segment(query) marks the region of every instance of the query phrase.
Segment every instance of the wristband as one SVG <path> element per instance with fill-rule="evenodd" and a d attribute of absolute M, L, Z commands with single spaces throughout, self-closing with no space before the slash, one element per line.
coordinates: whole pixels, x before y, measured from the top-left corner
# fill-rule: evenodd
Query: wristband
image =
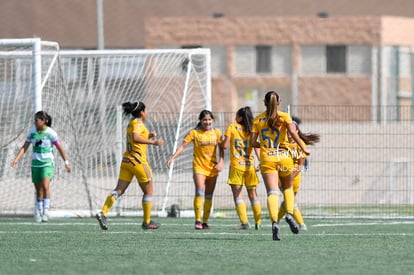
<path fill-rule="evenodd" d="M 70 164 L 69 160 L 65 160 L 65 165 L 70 165 Z"/>

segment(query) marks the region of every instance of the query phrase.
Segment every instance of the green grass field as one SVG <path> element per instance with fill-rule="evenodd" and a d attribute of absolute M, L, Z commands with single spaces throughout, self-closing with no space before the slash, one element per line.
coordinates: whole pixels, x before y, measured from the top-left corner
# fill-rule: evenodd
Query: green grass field
<path fill-rule="evenodd" d="M 31 218 L 9 218 L 1 217 L 0 221 L 1 259 L 0 274 L 170 274 L 338 274 L 414 274 L 414 220 L 307 220 L 308 231 L 293 236 L 285 222 L 281 223 L 282 241 L 273 241 L 269 221 L 265 220 L 262 230 L 237 231 L 233 229 L 238 223 L 237 219 L 224 218 L 214 218 L 210 220 L 211 230 L 195 231 L 192 218 L 159 218 L 153 219 L 162 223 L 162 227 L 154 231 L 143 231 L 140 226 L 142 218 L 109 218 L 109 231 L 101 231 L 94 218 L 58 219 L 51 219 L 49 223 L 35 224 Z"/>

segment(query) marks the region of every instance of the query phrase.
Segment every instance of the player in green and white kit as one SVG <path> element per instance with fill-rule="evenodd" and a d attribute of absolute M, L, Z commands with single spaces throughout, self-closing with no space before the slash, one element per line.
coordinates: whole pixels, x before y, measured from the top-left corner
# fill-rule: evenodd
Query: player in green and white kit
<path fill-rule="evenodd" d="M 71 167 L 57 133 L 51 128 L 52 120 L 51 116 L 44 111 L 40 111 L 35 114 L 34 120 L 35 127 L 31 129 L 26 138 L 25 142 L 19 151 L 16 157 L 11 164 L 14 169 L 16 167 L 18 162 L 23 156 L 31 144 L 33 145 L 32 164 L 32 181 L 34 184 L 36 191 L 36 204 L 34 217 L 36 222 L 47 222 L 49 217 L 48 213 L 50 202 L 50 183 L 54 173 L 54 157 L 52 149 L 54 144 L 55 145 L 64 161 L 66 170 L 70 173 Z"/>

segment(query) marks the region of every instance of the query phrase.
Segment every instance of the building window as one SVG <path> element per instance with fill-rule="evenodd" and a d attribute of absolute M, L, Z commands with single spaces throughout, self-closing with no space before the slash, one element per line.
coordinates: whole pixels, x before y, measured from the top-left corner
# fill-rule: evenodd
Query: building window
<path fill-rule="evenodd" d="M 346 46 L 340 45 L 336 45 L 334 46 L 326 46 L 326 65 L 327 73 L 346 73 L 347 68 L 346 67 Z"/>
<path fill-rule="evenodd" d="M 273 49 L 269 46 L 256 46 L 256 73 L 271 73 L 271 49 Z"/>
<path fill-rule="evenodd" d="M 189 49 L 202 48 L 202 46 L 200 45 L 182 45 L 181 48 L 184 49 Z"/>
<path fill-rule="evenodd" d="M 223 46 L 210 46 L 206 45 L 205 48 L 210 48 L 211 52 L 211 72 L 213 76 L 220 75 L 225 75 L 227 72 L 227 57 L 226 48 Z"/>

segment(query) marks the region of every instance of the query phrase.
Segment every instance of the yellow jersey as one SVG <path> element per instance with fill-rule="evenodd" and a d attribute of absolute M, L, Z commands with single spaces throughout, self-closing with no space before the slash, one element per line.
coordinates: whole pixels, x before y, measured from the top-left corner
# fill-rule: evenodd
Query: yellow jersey
<path fill-rule="evenodd" d="M 133 137 L 133 133 L 138 133 L 142 137 L 148 139 L 149 137 L 149 132 L 142 120 L 136 118 L 131 120 L 130 120 L 126 130 L 126 150 L 122 158 L 127 158 L 132 161 L 142 164 L 143 163 L 147 163 L 147 144 L 138 143 L 134 141 Z"/>
<path fill-rule="evenodd" d="M 229 137 L 230 143 L 230 166 L 239 170 L 246 171 L 251 169 L 255 169 L 254 164 L 253 148 L 249 145 L 250 138 L 250 134 L 244 130 L 243 126 L 238 123 L 234 123 L 229 125 L 226 131 L 225 136 Z"/>
<path fill-rule="evenodd" d="M 289 147 L 289 143 L 287 125 L 293 122 L 289 113 L 278 111 L 279 118 L 279 122 L 275 130 L 271 129 L 268 125 L 268 121 L 267 117 L 266 112 L 261 113 L 260 115 L 256 116 L 253 122 L 252 131 L 253 133 L 257 133 L 258 135 L 260 146 L 260 162 L 280 162 L 280 154 L 285 154 L 285 152 L 280 152 Z"/>
<path fill-rule="evenodd" d="M 300 159 L 304 159 L 307 157 L 306 155 L 301 148 L 296 142 L 293 142 L 289 144 L 289 150 L 295 165 L 298 165 Z"/>
<path fill-rule="evenodd" d="M 218 146 L 222 141 L 221 131 L 216 128 L 206 131 L 197 128 L 190 131 L 185 137 L 183 142 L 189 143 L 193 142 L 194 149 L 193 170 L 198 173 L 207 174 L 211 173 L 214 169 L 217 163 L 216 151 Z"/>

